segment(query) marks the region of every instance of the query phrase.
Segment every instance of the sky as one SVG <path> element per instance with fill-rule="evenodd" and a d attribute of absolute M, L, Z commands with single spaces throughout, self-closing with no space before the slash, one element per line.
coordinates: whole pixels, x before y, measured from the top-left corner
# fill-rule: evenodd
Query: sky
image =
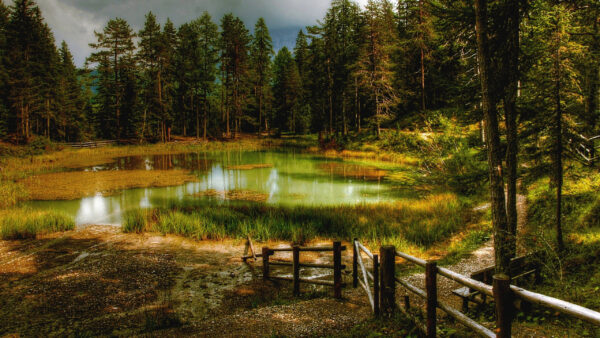
<path fill-rule="evenodd" d="M 86 58 L 92 51 L 88 44 L 95 41 L 94 31 L 101 31 L 109 19 L 117 17 L 127 20 L 136 32 L 143 26 L 145 14 L 149 11 L 153 12 L 162 24 L 169 18 L 178 26 L 199 17 L 206 10 L 213 16 L 213 20 L 217 23 L 224 14 L 231 12 L 241 18 L 252 33 L 255 22 L 260 17 L 264 17 L 272 35 L 275 49 L 279 49 L 283 46 L 293 47 L 296 35 L 299 29 L 308 25 L 316 24 L 317 20 L 322 19 L 330 4 L 330 0 L 36 0 L 46 21 L 53 31 L 57 44 L 66 41 L 72 51 L 77 66 L 82 66 Z M 362 5 L 366 4 L 367 0 L 357 0 Z"/>

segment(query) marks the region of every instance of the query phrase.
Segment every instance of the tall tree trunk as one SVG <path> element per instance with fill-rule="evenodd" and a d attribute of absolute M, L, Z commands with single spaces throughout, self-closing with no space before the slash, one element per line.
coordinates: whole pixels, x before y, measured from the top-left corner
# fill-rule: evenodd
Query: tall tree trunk
<path fill-rule="evenodd" d="M 563 148 L 562 143 L 562 120 L 561 97 L 561 63 L 560 61 L 561 55 L 560 51 L 561 41 L 560 13 L 556 21 L 556 42 L 554 59 L 555 84 L 554 91 L 555 107 L 554 126 L 553 131 L 554 137 L 553 170 L 553 179 L 556 192 L 556 206 L 555 215 L 557 242 L 558 251 L 563 251 L 564 245 L 562 231 L 562 194 L 563 176 L 562 153 Z"/>
<path fill-rule="evenodd" d="M 598 87 L 600 71 L 599 62 L 594 60 L 590 68 L 588 82 L 589 80 L 588 91 L 586 99 L 586 106 L 587 128 L 588 137 L 593 137 L 596 131 L 598 100 Z M 600 5 L 596 5 L 595 10 L 593 29 L 592 38 L 592 42 L 590 48 L 590 55 L 597 55 L 600 51 L 600 39 L 599 24 L 598 24 L 600 13 Z M 594 140 L 590 144 L 586 145 L 589 149 L 590 163 L 592 167 L 594 164 L 594 157 L 596 156 Z"/>
<path fill-rule="evenodd" d="M 490 69 L 491 58 L 488 39 L 487 0 L 475 0 L 476 28 L 482 97 L 483 111 L 485 118 L 485 129 L 486 135 L 492 209 L 492 221 L 494 229 L 494 243 L 496 272 L 510 275 L 509 266 L 511 256 L 509 242 L 511 236 L 508 230 L 505 202 L 505 198 L 499 132 L 497 116 L 496 99 L 490 90 L 491 86 Z"/>
<path fill-rule="evenodd" d="M 507 149 L 506 153 L 507 179 L 507 217 L 508 231 L 512 237 L 508 243 L 511 254 L 514 258 L 516 254 L 516 243 L 518 218 L 517 211 L 517 199 L 518 139 L 516 101 L 518 93 L 519 69 L 519 29 L 520 25 L 519 6 L 519 0 L 508 0 L 506 4 L 507 47 L 505 56 L 503 60 L 506 79 L 506 85 L 504 89 L 504 104 L 507 135 Z"/>
<path fill-rule="evenodd" d="M 419 0 L 419 15 L 420 35 L 421 39 L 420 43 L 420 47 L 421 79 L 421 108 L 424 112 L 426 110 L 425 77 L 425 60 L 424 45 L 423 18 L 423 0 Z"/>

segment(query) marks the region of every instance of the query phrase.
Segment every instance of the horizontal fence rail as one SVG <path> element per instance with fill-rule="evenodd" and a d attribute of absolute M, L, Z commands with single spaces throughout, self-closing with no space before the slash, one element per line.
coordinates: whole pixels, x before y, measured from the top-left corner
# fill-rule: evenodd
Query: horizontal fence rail
<path fill-rule="evenodd" d="M 272 280 L 291 281 L 293 284 L 293 292 L 296 297 L 300 294 L 300 283 L 330 286 L 334 288 L 334 297 L 338 299 L 342 299 L 342 288 L 344 285 L 342 281 L 342 270 L 347 267 L 342 264 L 341 257 L 342 251 L 346 250 L 346 247 L 341 245 L 341 242 L 333 242 L 332 246 L 303 247 L 297 246 L 281 248 L 273 248 L 263 247 L 261 255 L 248 255 L 247 249 L 241 259 L 245 260 L 254 257 L 262 257 L 263 261 L 263 280 Z M 328 252 L 333 251 L 333 264 L 300 263 L 300 252 Z M 333 269 L 333 281 L 325 281 L 307 278 L 300 278 L 300 267 L 312 268 Z M 292 273 L 293 277 L 275 276 L 270 276 L 270 266 L 281 266 L 292 267 Z M 292 261 L 278 261 L 270 260 L 270 256 L 278 252 L 292 252 Z M 252 247 L 252 243 L 249 237 L 247 246 Z"/>
<path fill-rule="evenodd" d="M 115 140 L 103 140 L 101 141 L 80 142 L 72 143 L 64 143 L 65 146 L 68 146 L 74 148 L 94 148 L 116 144 L 118 142 Z"/>
<path fill-rule="evenodd" d="M 600 313 L 590 309 L 555 298 L 529 291 L 517 286 L 510 284 L 510 277 L 503 275 L 493 275 L 494 286 L 492 286 L 460 274 L 445 268 L 437 267 L 434 262 L 426 261 L 396 250 L 395 255 L 425 269 L 427 290 L 423 290 L 399 278 L 395 278 L 395 281 L 411 292 L 427 301 L 428 325 L 416 324 L 423 329 L 428 337 L 435 337 L 435 319 L 429 317 L 434 315 L 433 306 L 442 310 L 459 322 L 482 336 L 489 337 L 511 337 L 511 323 L 514 316 L 513 299 L 517 298 L 535 304 L 552 309 L 556 311 L 600 326 Z M 468 317 L 463 313 L 432 297 L 431 294 L 435 294 L 437 290 L 433 282 L 438 274 L 471 289 L 479 291 L 484 295 L 494 297 L 497 316 L 496 320 L 498 336 L 492 331 Z M 405 307 L 409 306 L 408 299 L 405 299 Z"/>

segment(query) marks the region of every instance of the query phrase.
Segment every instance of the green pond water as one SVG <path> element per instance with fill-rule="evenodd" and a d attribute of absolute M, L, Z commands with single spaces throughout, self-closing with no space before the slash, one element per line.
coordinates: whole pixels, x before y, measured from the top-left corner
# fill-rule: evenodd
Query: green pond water
<path fill-rule="evenodd" d="M 99 192 L 94 196 L 68 201 L 31 201 L 27 203 L 31 208 L 60 210 L 72 215 L 78 225 L 99 224 L 120 225 L 123 212 L 133 209 L 165 206 L 168 203 L 190 199 L 199 199 L 219 203 L 248 203 L 255 202 L 273 205 L 308 205 L 312 206 L 388 202 L 404 198 L 412 193 L 395 188 L 384 178 L 388 172 L 372 167 L 292 152 L 229 152 L 215 153 L 194 153 L 171 155 L 134 156 L 118 158 L 113 162 L 91 167 L 77 169 L 88 171 L 113 170 L 162 170 L 181 169 L 190 170 L 198 177 L 198 181 L 178 186 L 159 188 L 127 189 L 104 196 Z M 250 169 L 238 167 L 250 164 L 261 164 L 266 167 Z"/>

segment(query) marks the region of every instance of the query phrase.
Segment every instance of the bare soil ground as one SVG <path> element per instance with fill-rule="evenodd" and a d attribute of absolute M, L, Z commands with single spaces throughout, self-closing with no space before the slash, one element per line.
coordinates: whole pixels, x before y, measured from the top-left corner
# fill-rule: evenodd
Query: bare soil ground
<path fill-rule="evenodd" d="M 175 336 L 317 336 L 335 334 L 370 317 L 370 310 L 364 296 L 352 288 L 344 290 L 345 300 L 337 301 L 329 297 L 330 289 L 312 289 L 303 286 L 303 297 L 295 300 L 290 293 L 290 284 L 261 283 L 259 263 L 256 271 L 251 264 L 242 263 L 240 257 L 245 246 L 242 241 L 198 242 L 174 236 L 124 234 L 116 227 L 96 226 L 69 232 L 56 234 L 33 240 L 0 242 L 0 335 L 37 336 L 70 336 L 93 335 L 119 336 L 142 335 Z M 325 262 L 329 257 L 315 255 L 304 259 Z M 347 251 L 344 259 L 349 267 L 352 255 Z M 274 274 L 286 274 L 283 270 L 274 270 Z M 282 243 L 268 243 L 274 247 Z M 311 276 L 316 271 L 306 271 Z"/>

